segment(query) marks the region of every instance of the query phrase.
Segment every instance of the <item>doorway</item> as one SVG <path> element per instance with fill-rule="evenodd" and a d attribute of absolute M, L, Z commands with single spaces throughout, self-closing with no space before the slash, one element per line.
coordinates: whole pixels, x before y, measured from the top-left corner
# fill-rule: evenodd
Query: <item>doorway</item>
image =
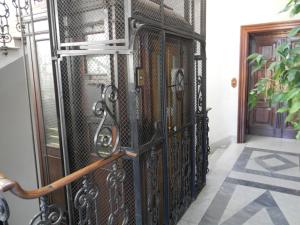
<path fill-rule="evenodd" d="M 247 61 L 247 57 L 252 53 L 256 52 L 262 54 L 268 59 L 268 63 L 271 63 L 276 60 L 275 53 L 276 47 L 282 43 L 287 42 L 293 43 L 296 40 L 289 40 L 287 32 L 294 27 L 300 24 L 299 19 L 294 21 L 280 22 L 254 25 L 242 26 L 241 31 L 240 69 L 239 105 L 238 112 L 238 143 L 244 143 L 246 134 L 283 138 L 295 138 L 296 132 L 291 125 L 285 122 L 286 115 L 277 113 L 277 109 L 281 107 L 281 105 L 271 106 L 265 102 L 263 97 L 259 100 L 257 105 L 253 110 L 249 110 L 248 105 L 248 93 L 254 86 L 256 82 L 266 74 L 264 69 L 256 72 L 252 74 L 252 68 Z"/>

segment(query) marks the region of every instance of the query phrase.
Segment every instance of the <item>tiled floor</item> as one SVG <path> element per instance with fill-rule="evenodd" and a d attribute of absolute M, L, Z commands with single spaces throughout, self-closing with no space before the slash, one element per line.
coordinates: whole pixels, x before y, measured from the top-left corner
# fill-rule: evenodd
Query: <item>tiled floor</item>
<path fill-rule="evenodd" d="M 178 225 L 300 225 L 300 141 L 279 139 L 262 137 L 249 137 L 248 143 L 243 145 L 233 144 L 226 150 L 217 150 L 210 158 L 210 172 L 207 178 L 207 185 L 180 221 Z"/>

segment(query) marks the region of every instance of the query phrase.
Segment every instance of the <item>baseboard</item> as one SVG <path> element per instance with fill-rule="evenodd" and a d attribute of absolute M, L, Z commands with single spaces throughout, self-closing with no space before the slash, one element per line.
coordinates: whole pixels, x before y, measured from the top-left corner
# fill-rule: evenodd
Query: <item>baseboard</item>
<path fill-rule="evenodd" d="M 217 150 L 218 149 L 225 149 L 229 147 L 232 143 L 236 143 L 236 137 L 234 136 L 229 136 L 227 137 L 222 139 L 216 142 L 210 144 L 211 152 L 213 152 Z"/>

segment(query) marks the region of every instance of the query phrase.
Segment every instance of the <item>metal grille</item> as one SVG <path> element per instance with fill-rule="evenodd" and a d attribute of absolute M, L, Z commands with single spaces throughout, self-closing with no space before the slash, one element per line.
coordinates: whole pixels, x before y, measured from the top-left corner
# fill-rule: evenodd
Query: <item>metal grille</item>
<path fill-rule="evenodd" d="M 162 88 L 161 79 L 160 65 L 161 59 L 161 50 L 160 43 L 161 37 L 159 33 L 149 30 L 142 29 L 144 30 L 140 31 L 136 39 L 135 46 L 136 51 L 134 57 L 135 61 L 137 89 L 137 111 L 138 129 L 139 144 L 141 145 L 146 143 L 151 140 L 155 133 L 155 124 L 160 123 L 161 121 L 161 86 Z"/>
<path fill-rule="evenodd" d="M 195 184 L 196 188 L 195 192 L 196 196 L 201 190 L 205 184 L 206 180 L 206 176 L 208 165 L 208 152 L 209 144 L 207 140 L 208 127 L 207 123 L 208 123 L 206 107 L 206 81 L 205 79 L 206 75 L 205 60 L 206 62 L 205 55 L 205 47 L 204 43 L 196 42 L 195 57 L 195 61 L 196 87 L 195 86 L 196 94 L 196 99 L 195 97 L 196 102 L 195 106 L 196 116 L 196 121 L 195 130 L 196 138 L 195 147 L 196 145 L 195 154 L 196 161 L 195 168 L 196 168 L 195 173 Z"/>
<path fill-rule="evenodd" d="M 68 150 L 70 158 L 70 165 L 71 171 L 84 167 L 90 162 L 92 155 L 96 151 L 94 144 L 94 136 L 99 125 L 101 118 L 95 116 L 93 109 L 94 105 L 101 97 L 101 89 L 103 85 L 107 86 L 120 84 L 118 87 L 118 98 L 120 95 L 120 101 L 116 104 L 112 105 L 112 109 L 116 115 L 123 115 L 116 119 L 121 122 L 120 127 L 122 134 L 120 138 L 120 143 L 125 145 L 128 144 L 129 124 L 127 116 L 127 107 L 126 103 L 127 99 L 127 88 L 126 84 L 127 76 L 126 64 L 119 63 L 125 61 L 124 56 L 119 56 L 114 58 L 114 55 L 103 55 L 93 56 L 88 55 L 84 56 L 79 56 L 65 57 L 61 64 L 62 83 L 66 126 L 66 132 L 68 139 Z M 112 117 L 108 117 L 104 125 L 110 127 L 114 141 L 116 138 L 116 132 L 118 124 L 116 124 Z"/>
<path fill-rule="evenodd" d="M 194 79 L 192 66 L 193 66 L 190 56 L 192 56 L 193 50 L 193 42 L 189 42 L 175 37 L 170 37 L 166 39 L 166 50 L 167 54 L 166 59 L 167 95 L 168 96 L 167 103 L 168 141 L 168 169 L 169 167 L 168 175 L 169 189 L 170 187 L 169 197 L 170 213 L 169 211 L 170 220 L 170 224 L 176 224 L 190 203 L 192 198 L 192 157 L 194 137 L 193 122 L 194 122 L 193 107 L 194 96 L 193 83 Z"/>
<path fill-rule="evenodd" d="M 125 21 L 124 0 L 83 0 L 79 1 L 59 0 L 61 1 L 56 1 L 58 6 L 58 23 L 61 43 L 78 42 L 84 42 L 97 43 L 105 41 L 118 42 L 125 38 Z"/>
<path fill-rule="evenodd" d="M 194 1 L 192 0 L 134 0 L 133 3 L 133 16 L 140 18 L 145 18 L 152 21 L 164 24 L 168 26 L 176 27 L 180 26 L 181 30 L 193 31 L 192 24 L 193 26 L 193 11 Z"/>
<path fill-rule="evenodd" d="M 71 172 L 84 167 L 97 159 L 97 144 L 95 147 L 95 135 L 99 130 L 103 116 L 103 103 L 99 102 L 106 87 L 110 87 L 111 92 L 107 106 L 112 111 L 102 125 L 109 128 L 111 135 L 105 133 L 102 139 L 110 138 L 110 144 L 116 143 L 120 133 L 120 149 L 131 151 L 132 158 L 120 161 L 118 165 L 126 170 L 126 178 L 124 182 L 124 199 L 128 208 L 128 224 L 176 224 L 196 195 L 204 185 L 207 162 L 207 122 L 205 86 L 205 43 L 196 43 L 195 38 L 201 39 L 199 35 L 195 35 L 194 30 L 198 25 L 194 17 L 197 13 L 201 13 L 202 1 L 186 0 L 132 0 L 132 12 L 128 10 L 127 1 L 90 0 L 72 1 L 56 1 L 58 14 L 58 29 L 59 39 L 57 56 L 61 58 L 57 62 L 62 88 L 63 103 L 62 132 L 66 141 L 64 149 L 69 157 L 66 161 Z M 103 182 L 110 168 L 95 172 L 89 179 L 104 190 L 96 208 L 102 212 L 101 217 L 93 217 L 91 224 L 102 224 L 111 215 L 108 203 L 111 189 L 103 187 Z M 70 198 L 74 198 L 82 186 L 83 180 L 72 185 Z M 75 224 L 80 221 L 80 212 L 69 203 Z M 200 21 L 202 25 L 198 32 L 204 31 L 203 21 Z M 127 23 L 131 25 L 127 30 Z"/>
<path fill-rule="evenodd" d="M 164 197 L 163 186 L 163 163 L 162 152 L 163 146 L 161 142 L 157 144 L 153 144 L 151 148 L 147 149 L 147 152 L 141 156 L 141 170 L 142 174 L 144 174 L 141 180 L 142 184 L 142 213 L 144 220 L 144 224 L 153 225 L 158 225 L 163 224 L 163 213 L 165 209 L 163 209 L 163 201 Z"/>

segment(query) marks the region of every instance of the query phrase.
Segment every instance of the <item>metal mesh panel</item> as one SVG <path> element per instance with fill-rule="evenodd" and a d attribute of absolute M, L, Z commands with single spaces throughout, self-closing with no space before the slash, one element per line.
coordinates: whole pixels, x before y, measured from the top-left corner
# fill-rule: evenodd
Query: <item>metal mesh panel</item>
<path fill-rule="evenodd" d="M 204 43 L 198 42 L 196 44 L 195 64 L 196 84 L 196 102 L 195 106 L 196 114 L 196 123 L 195 127 L 196 137 L 195 148 L 196 146 L 195 153 L 196 162 L 195 166 L 196 170 L 195 171 L 195 182 L 196 194 L 198 194 L 201 190 L 205 184 L 206 180 L 206 176 L 208 164 L 207 151 L 208 145 L 207 140 L 207 135 L 208 131 L 206 125 L 207 127 L 206 108 L 206 104 L 205 97 L 206 87 L 205 83 L 206 83 L 205 77 L 206 75 L 205 60 Z"/>
<path fill-rule="evenodd" d="M 133 14 L 136 16 L 140 16 L 145 17 L 152 20 L 159 22 L 162 20 L 162 16 L 160 8 L 160 0 L 135 0 L 132 2 L 133 10 Z"/>
<path fill-rule="evenodd" d="M 115 59 L 113 55 L 88 56 L 74 56 L 64 58 L 61 65 L 61 69 L 63 88 L 64 107 L 65 111 L 66 130 L 71 171 L 84 167 L 90 162 L 91 156 L 95 151 L 94 145 L 94 136 L 99 123 L 100 119 L 94 115 L 93 108 L 94 104 L 101 98 L 101 85 L 114 85 L 118 83 L 118 94 L 120 101 L 112 107 L 115 114 L 121 116 L 117 119 L 120 123 L 121 136 L 120 141 L 123 146 L 127 146 L 129 139 L 129 122 L 127 116 L 127 77 L 126 56 L 118 56 Z M 105 122 L 105 125 L 110 126 L 113 132 L 117 129 L 112 118 L 108 118 Z"/>
<path fill-rule="evenodd" d="M 127 147 L 130 140 L 129 134 L 130 132 L 127 108 L 127 55 L 86 55 L 84 56 L 76 56 L 64 57 L 61 63 L 61 72 L 65 117 L 64 117 L 66 128 L 66 135 L 67 139 L 70 171 L 73 172 L 88 165 L 92 162 L 98 159 L 96 152 L 94 140 L 101 118 L 97 117 L 94 110 L 95 103 L 101 99 L 101 89 L 103 86 L 114 85 L 118 88 L 118 99 L 117 103 L 111 105 L 113 113 L 117 118 L 118 124 L 116 124 L 112 117 L 107 117 L 103 125 L 111 128 L 113 143 L 116 141 L 116 128 L 121 131 L 120 140 L 121 146 Z M 91 179 L 100 186 L 101 198 L 97 204 L 97 208 L 101 213 L 101 217 L 98 218 L 99 221 L 91 224 L 105 224 L 109 213 L 107 188 L 105 189 L 104 185 L 107 174 L 107 170 L 100 170 L 95 172 Z M 124 165 L 126 172 L 125 192 L 126 196 L 126 200 L 129 204 L 131 222 L 134 215 L 134 199 L 131 192 L 132 182 L 132 171 L 131 164 L 124 160 Z M 73 198 L 82 185 L 82 181 L 74 183 L 71 187 Z M 73 209 L 74 213 L 73 219 L 78 224 L 80 213 Z M 133 222 L 128 224 L 134 224 Z"/>
<path fill-rule="evenodd" d="M 131 162 L 125 159 L 121 159 L 93 172 L 71 184 L 72 188 L 72 198 L 73 202 L 72 207 L 73 209 L 72 224 L 86 224 L 105 225 L 109 224 L 109 219 L 116 208 L 115 204 L 124 203 L 125 208 L 128 213 L 128 225 L 135 225 L 134 210 L 134 201 L 132 187 L 133 184 Z M 117 194 L 125 194 L 120 196 L 113 196 L 109 194 L 115 187 L 110 186 L 108 182 L 110 174 L 113 170 L 113 164 L 117 162 L 117 168 L 125 171 L 124 187 L 123 191 L 120 186 L 118 191 L 123 192 Z M 125 215 L 121 212 L 115 216 L 113 224 L 122 224 Z M 124 196 L 124 202 L 118 197 Z M 88 203 L 90 207 L 86 207 Z"/>
<path fill-rule="evenodd" d="M 150 147 L 147 152 L 141 156 L 141 172 L 143 175 L 141 179 L 142 185 L 142 211 L 144 220 L 143 224 L 154 225 L 158 225 L 163 224 L 163 214 L 165 209 L 163 209 L 163 200 L 164 196 L 163 189 L 163 169 L 162 148 L 162 144 L 152 145 L 152 150 Z"/>
<path fill-rule="evenodd" d="M 169 212 L 171 224 L 176 224 L 190 203 L 192 198 L 191 194 L 192 176 L 192 150 L 194 147 L 194 133 L 193 124 L 194 120 L 193 113 L 193 104 L 194 98 L 193 81 L 194 81 L 191 56 L 193 52 L 193 41 L 186 41 L 173 37 L 169 37 L 166 41 L 166 58 L 167 94 L 168 97 L 167 102 L 168 139 L 168 175 L 169 189 L 170 187 L 169 198 L 169 203 L 170 207 Z"/>
<path fill-rule="evenodd" d="M 192 10 L 193 4 L 192 0 L 165 0 L 162 4 L 162 0 L 134 0 L 133 3 L 133 15 L 142 18 L 146 18 L 154 22 L 164 23 L 165 25 L 170 26 L 177 28 L 180 27 L 181 30 L 186 30 L 191 32 L 193 31 L 192 26 L 192 21 L 193 21 L 192 17 L 193 15 Z"/>
<path fill-rule="evenodd" d="M 195 27 L 195 32 L 199 34 L 204 35 L 206 34 L 206 0 L 194 0 L 194 5 L 195 5 L 194 9 Z"/>
<path fill-rule="evenodd" d="M 125 23 L 124 0 L 114 0 L 110 1 L 104 0 L 79 0 L 73 1 L 65 0 L 57 1 L 60 37 L 60 41 L 63 43 L 68 42 L 91 42 L 108 41 L 120 39 L 124 39 L 125 35 Z"/>
<path fill-rule="evenodd" d="M 151 140 L 155 132 L 155 124 L 160 123 L 161 121 L 161 74 L 160 69 L 161 63 L 161 59 L 160 34 L 149 30 L 140 31 L 135 43 L 135 47 L 136 51 L 134 56 L 136 72 L 137 92 L 137 112 L 139 144 L 145 144 Z"/>
<path fill-rule="evenodd" d="M 135 197 L 134 188 L 134 184 L 133 165 L 133 161 L 129 159 L 123 159 L 123 167 L 126 173 L 126 178 L 124 182 L 124 187 L 125 199 L 126 205 L 129 211 L 129 216 L 128 225 L 135 225 L 135 200 L 134 195 Z"/>

